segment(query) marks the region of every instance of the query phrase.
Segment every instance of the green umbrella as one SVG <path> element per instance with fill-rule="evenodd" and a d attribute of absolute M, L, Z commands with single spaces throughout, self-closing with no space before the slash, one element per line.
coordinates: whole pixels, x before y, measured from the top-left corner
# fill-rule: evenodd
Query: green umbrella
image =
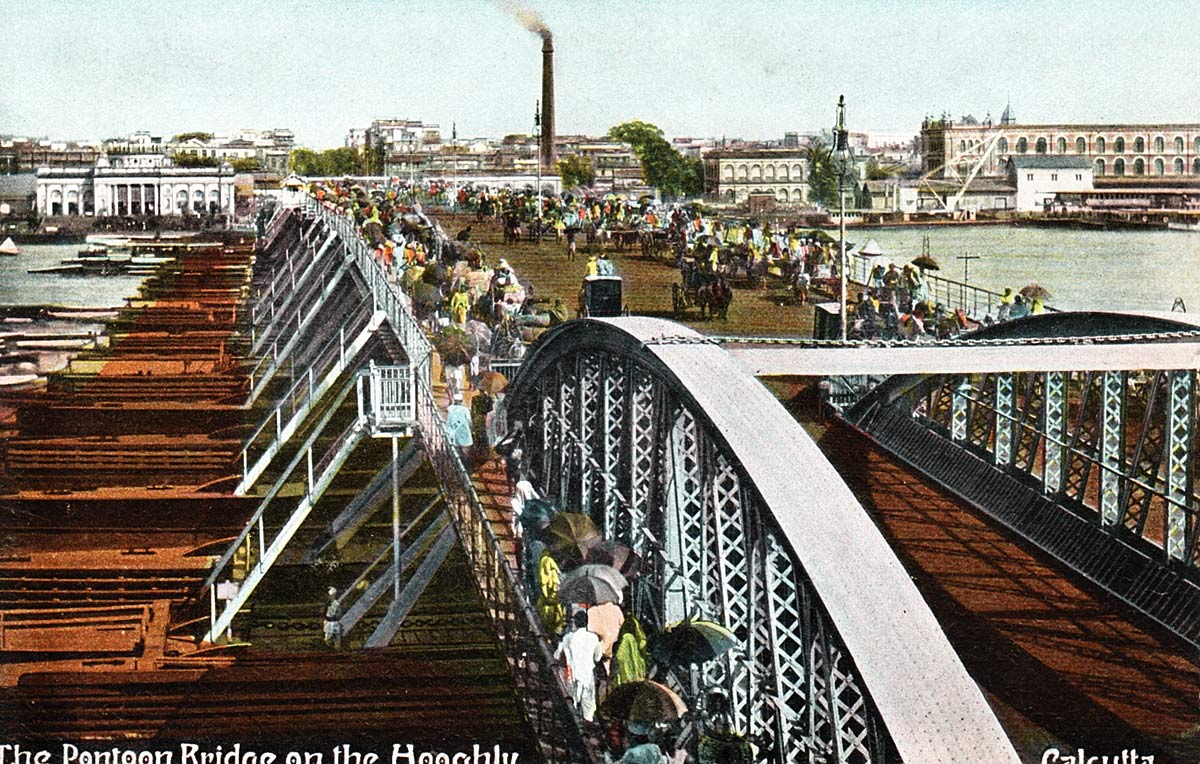
<path fill-rule="evenodd" d="M 689 620 L 669 625 L 655 640 L 651 647 L 651 654 L 661 663 L 672 666 L 681 666 L 706 662 L 722 655 L 738 645 L 740 640 L 727 628 L 716 622 L 700 620 Z"/>
<path fill-rule="evenodd" d="M 524 504 L 520 518 L 522 526 L 533 531 L 540 531 L 546 528 L 559 509 L 551 502 L 543 499 L 529 499 Z"/>

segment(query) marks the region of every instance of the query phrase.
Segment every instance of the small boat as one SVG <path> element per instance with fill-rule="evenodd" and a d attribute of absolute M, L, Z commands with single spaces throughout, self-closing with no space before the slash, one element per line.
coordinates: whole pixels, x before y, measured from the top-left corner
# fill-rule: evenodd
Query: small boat
<path fill-rule="evenodd" d="M 20 250 L 11 237 L 6 237 L 2 243 L 0 243 L 0 255 L 5 255 L 14 256 L 20 254 Z"/>
<path fill-rule="evenodd" d="M 43 379 L 36 374 L 17 374 L 13 375 L 0 375 L 0 390 L 11 391 L 29 389 L 38 385 Z"/>

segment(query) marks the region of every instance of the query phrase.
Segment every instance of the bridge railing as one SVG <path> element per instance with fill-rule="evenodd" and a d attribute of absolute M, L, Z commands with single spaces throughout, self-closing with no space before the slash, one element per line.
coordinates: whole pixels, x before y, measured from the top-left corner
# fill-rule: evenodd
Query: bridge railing
<path fill-rule="evenodd" d="M 445 430 L 445 424 L 429 380 L 429 361 L 433 348 L 394 284 L 390 282 L 350 218 L 328 209 L 310 197 L 304 201 L 306 211 L 322 218 L 327 225 L 338 231 L 368 289 L 377 309 L 383 311 L 415 370 L 415 415 L 424 450 L 439 480 L 458 535 L 509 666 L 527 718 L 539 740 L 545 761 L 580 763 L 595 761 L 568 702 L 568 692 L 557 672 L 535 609 L 525 596 L 475 490 L 468 473 Z"/>
<path fill-rule="evenodd" d="M 1000 306 L 1001 293 L 926 272 L 924 278 L 928 288 L 929 301 L 942 305 L 949 311 L 961 309 L 969 317 L 980 321 L 986 316 L 996 319 Z M 872 267 L 872 259 L 858 254 L 848 255 L 848 275 L 851 281 L 866 285 L 870 283 L 870 274 Z"/>

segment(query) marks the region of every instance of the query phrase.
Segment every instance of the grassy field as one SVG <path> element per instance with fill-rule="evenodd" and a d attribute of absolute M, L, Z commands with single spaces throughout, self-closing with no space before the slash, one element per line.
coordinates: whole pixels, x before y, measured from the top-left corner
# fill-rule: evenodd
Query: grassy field
<path fill-rule="evenodd" d="M 636 247 L 621 253 L 609 248 L 618 272 L 624 281 L 624 298 L 631 315 L 645 315 L 678 320 L 702 333 L 724 335 L 812 337 L 813 312 L 810 305 L 797 305 L 778 279 L 769 279 L 767 288 L 758 290 L 735 288 L 727 320 L 700 321 L 698 308 L 691 308 L 679 317 L 674 315 L 672 305 L 672 284 L 680 281 L 679 273 L 670 261 L 644 258 Z M 565 240 L 544 239 L 540 246 L 523 241 L 515 245 L 505 245 L 501 227 L 493 222 L 476 222 L 473 217 L 441 213 L 436 216 L 451 237 L 471 223 L 471 241 L 480 245 L 493 266 L 503 256 L 515 270 L 520 280 L 533 283 L 537 295 L 561 298 L 574 317 L 587 256 L 582 235 L 578 241 L 579 254 L 574 262 L 567 262 Z"/>

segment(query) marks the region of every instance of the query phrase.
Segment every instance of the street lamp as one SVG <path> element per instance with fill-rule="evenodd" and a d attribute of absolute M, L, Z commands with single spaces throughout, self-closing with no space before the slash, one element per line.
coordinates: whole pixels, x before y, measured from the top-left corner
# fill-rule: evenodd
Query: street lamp
<path fill-rule="evenodd" d="M 452 125 L 452 146 L 454 174 L 454 181 L 452 191 L 451 208 L 457 212 L 458 176 L 458 165 L 457 138 L 456 121 Z"/>
<path fill-rule="evenodd" d="M 832 156 L 837 160 L 839 205 L 839 250 L 841 339 L 846 342 L 848 329 L 847 302 L 847 286 L 848 280 L 845 235 L 845 207 L 844 184 L 846 164 L 850 157 L 848 134 L 845 124 L 845 110 L 844 95 L 840 95 L 836 115 L 836 122 L 833 132 L 834 142 Z"/>

